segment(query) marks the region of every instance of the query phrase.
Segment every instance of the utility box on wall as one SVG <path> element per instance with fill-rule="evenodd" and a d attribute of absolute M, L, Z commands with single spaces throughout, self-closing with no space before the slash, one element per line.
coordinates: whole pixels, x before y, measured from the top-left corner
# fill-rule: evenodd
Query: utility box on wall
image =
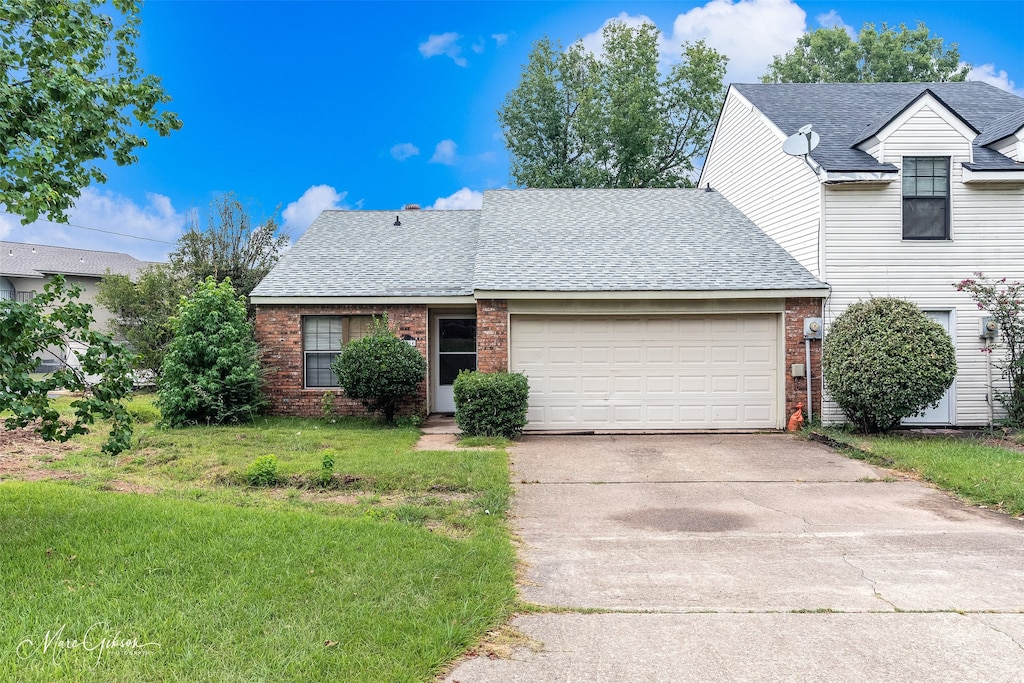
<path fill-rule="evenodd" d="M 822 318 L 804 318 L 804 339 L 821 339 L 823 331 Z"/>

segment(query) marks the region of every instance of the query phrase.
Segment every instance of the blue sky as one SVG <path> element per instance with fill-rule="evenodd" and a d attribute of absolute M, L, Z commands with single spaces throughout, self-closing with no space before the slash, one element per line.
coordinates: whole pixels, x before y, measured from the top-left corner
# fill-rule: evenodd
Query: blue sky
<path fill-rule="evenodd" d="M 151 137 L 137 164 L 121 168 L 108 164 L 108 183 L 85 189 L 70 218 L 76 225 L 129 234 L 155 241 L 125 238 L 41 222 L 25 227 L 9 215 L 0 214 L 0 239 L 122 251 L 147 259 L 162 259 L 184 227 L 191 211 L 204 211 L 213 197 L 231 190 L 252 204 L 255 215 L 275 215 L 296 239 L 323 208 L 395 210 L 408 203 L 437 208 L 475 208 L 484 189 L 509 186 L 508 163 L 495 114 L 506 92 L 515 86 L 533 42 L 545 35 L 566 43 L 580 38 L 595 46 L 601 28 L 609 19 L 652 20 L 665 36 L 664 60 L 671 61 L 681 41 L 703 39 L 731 58 L 728 81 L 754 82 L 774 55 L 789 50 L 802 32 L 824 25 L 845 25 L 856 31 L 865 22 L 926 22 L 933 33 L 959 45 L 962 59 L 974 67 L 972 76 L 1024 95 L 1023 0 L 987 2 L 876 2 L 764 0 L 707 0 L 703 2 L 187 2 L 150 0 L 144 7 L 140 57 L 146 71 L 160 76 L 185 127 L 168 138 Z"/>

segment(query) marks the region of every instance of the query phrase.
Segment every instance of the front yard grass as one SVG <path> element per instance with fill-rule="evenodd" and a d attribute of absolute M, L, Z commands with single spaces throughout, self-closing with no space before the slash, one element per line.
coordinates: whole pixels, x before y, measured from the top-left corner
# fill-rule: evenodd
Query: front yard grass
<path fill-rule="evenodd" d="M 879 436 L 865 436 L 832 429 L 817 429 L 829 437 L 850 447 L 846 452 L 851 456 L 867 460 L 878 465 L 916 474 L 922 479 L 952 492 L 972 503 L 998 509 L 1015 516 L 1024 515 L 1024 453 L 1011 447 L 987 443 L 975 438 L 947 437 L 925 437 L 903 434 Z"/>
<path fill-rule="evenodd" d="M 287 680 L 426 681 L 508 615 L 515 605 L 514 557 L 504 516 L 511 492 L 504 450 L 413 452 L 417 430 L 383 428 L 370 422 L 267 419 L 246 427 L 203 427 L 164 431 L 149 423 L 136 426 L 138 446 L 116 458 L 99 454 L 100 433 L 77 440 L 80 450 L 60 451 L 60 459 L 38 453 L 32 466 L 65 481 L 0 481 L 0 680 L 135 681 L 139 680 L 268 681 Z M 289 485 L 262 490 L 239 485 L 238 476 L 256 457 L 274 453 Z M 334 461 L 334 480 L 327 489 L 312 485 L 327 452 Z M 125 490 L 146 491 L 146 496 L 119 493 Z"/>

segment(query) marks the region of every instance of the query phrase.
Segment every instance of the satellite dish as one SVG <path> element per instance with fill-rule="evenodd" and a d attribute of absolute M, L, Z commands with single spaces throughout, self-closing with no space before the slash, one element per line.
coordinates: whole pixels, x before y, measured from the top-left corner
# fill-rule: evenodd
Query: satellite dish
<path fill-rule="evenodd" d="M 820 136 L 812 130 L 812 126 L 809 124 L 800 128 L 798 132 L 788 137 L 783 143 L 782 148 L 785 153 L 792 156 L 806 156 L 817 147 L 820 141 Z"/>

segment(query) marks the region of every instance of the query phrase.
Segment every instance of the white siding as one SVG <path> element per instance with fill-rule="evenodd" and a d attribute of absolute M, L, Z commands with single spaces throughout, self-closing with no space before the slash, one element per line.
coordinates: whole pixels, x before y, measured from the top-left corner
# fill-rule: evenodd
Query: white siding
<path fill-rule="evenodd" d="M 820 212 L 819 186 L 815 175 L 800 158 L 790 157 L 781 151 L 782 138 L 747 101 L 731 90 L 705 163 L 700 182 L 702 187 L 708 183 L 790 253 L 813 274 L 820 277 L 818 239 Z"/>
<path fill-rule="evenodd" d="M 1021 144 L 1015 137 L 1011 137 L 991 146 L 994 150 L 1018 162 L 1024 161 L 1020 156 Z"/>
<path fill-rule="evenodd" d="M 986 361 L 978 335 L 981 313 L 967 295 L 956 291 L 952 285 L 979 270 L 990 276 L 1024 279 L 1024 186 L 962 184 L 962 163 L 970 160 L 970 142 L 927 106 L 904 123 L 885 140 L 883 161 L 902 167 L 902 156 L 951 156 L 951 242 L 902 241 L 902 193 L 900 181 L 884 186 L 827 186 L 825 194 L 825 247 L 827 279 L 833 292 L 826 304 L 826 325 L 852 302 L 876 296 L 895 296 L 913 301 L 925 310 L 952 310 L 959 371 L 955 386 L 956 424 L 963 426 L 982 425 L 988 421 Z M 823 412 L 826 420 L 842 419 L 834 404 L 827 403 Z"/>

